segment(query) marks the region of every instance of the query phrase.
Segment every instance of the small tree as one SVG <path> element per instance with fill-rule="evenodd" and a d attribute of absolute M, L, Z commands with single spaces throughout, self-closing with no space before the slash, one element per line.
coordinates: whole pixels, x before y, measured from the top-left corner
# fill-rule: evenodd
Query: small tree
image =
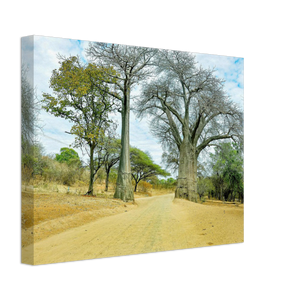
<path fill-rule="evenodd" d="M 53 90 L 53 94 L 43 93 L 43 108 L 48 112 L 55 116 L 63 118 L 74 123 L 69 133 L 75 135 L 75 147 L 80 147 L 86 149 L 89 156 L 89 161 L 90 177 L 87 195 L 93 195 L 93 186 L 97 173 L 101 166 L 101 162 L 94 159 L 94 153 L 96 148 L 103 140 L 104 136 L 112 122 L 107 115 L 113 110 L 114 103 L 109 95 L 109 88 L 106 83 L 108 74 L 116 74 L 115 70 L 111 67 L 99 67 L 94 64 L 85 65 L 81 63 L 78 57 L 74 56 L 67 58 L 60 56 L 60 68 L 53 70 L 50 82 L 50 86 Z M 110 78 L 110 81 L 116 80 Z"/>
<path fill-rule="evenodd" d="M 207 193 L 213 189 L 213 185 L 210 179 L 211 178 L 204 177 L 200 177 L 199 179 L 198 177 L 197 187 L 197 191 L 201 201 L 202 201 L 202 197 Z"/>
<path fill-rule="evenodd" d="M 73 149 L 65 147 L 64 147 L 60 149 L 60 154 L 56 154 L 55 159 L 59 162 L 65 162 L 69 165 L 80 165 L 80 159 L 78 153 Z"/>
<path fill-rule="evenodd" d="M 223 143 L 215 149 L 215 153 L 210 155 L 211 157 L 211 163 L 213 170 L 213 175 L 215 178 L 215 183 L 219 190 L 220 196 L 221 201 L 224 195 L 225 200 L 234 199 L 237 193 L 242 201 L 243 195 L 243 161 L 242 152 L 236 144 L 232 145 L 231 143 Z"/>
<path fill-rule="evenodd" d="M 154 176 L 160 175 L 161 176 L 169 176 L 170 174 L 164 170 L 158 165 L 154 163 L 150 155 L 137 148 L 131 148 L 131 162 L 132 176 L 135 182 L 135 186 L 134 190 L 136 193 L 138 184 L 141 180 L 145 180 Z"/>
<path fill-rule="evenodd" d="M 35 131 L 39 129 L 38 122 L 39 108 L 38 103 L 36 99 L 35 91 L 31 83 L 31 78 L 32 74 L 30 74 L 29 70 L 26 65 L 22 64 L 21 69 L 21 151 L 22 181 L 29 182 L 32 178 L 34 174 L 34 158 L 36 147 L 39 147 L 39 145 L 35 140 Z"/>
<path fill-rule="evenodd" d="M 167 179 L 166 182 L 166 186 L 168 189 L 176 187 L 176 185 L 177 181 L 173 178 L 171 177 Z"/>
<path fill-rule="evenodd" d="M 108 191 L 109 179 L 110 172 L 113 167 L 117 164 L 119 163 L 120 157 L 121 147 L 121 143 L 120 139 L 117 139 L 113 136 L 107 136 L 103 138 L 103 143 L 100 144 L 96 150 L 98 157 L 100 157 L 105 170 L 106 176 L 105 187 L 105 191 Z"/>

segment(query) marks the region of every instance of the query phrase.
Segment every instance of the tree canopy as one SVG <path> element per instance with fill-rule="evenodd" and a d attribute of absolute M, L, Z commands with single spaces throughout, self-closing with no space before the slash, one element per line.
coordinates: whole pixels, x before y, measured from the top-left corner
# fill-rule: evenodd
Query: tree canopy
<path fill-rule="evenodd" d="M 176 192 L 176 197 L 197 201 L 197 159 L 203 149 L 225 139 L 237 139 L 242 137 L 243 125 L 243 114 L 227 95 L 224 89 L 224 82 L 215 76 L 213 70 L 203 68 L 198 66 L 193 55 L 185 52 L 160 50 L 155 79 L 144 84 L 140 100 L 136 104 L 136 110 L 140 118 L 146 115 L 151 116 L 151 131 L 160 141 L 165 149 L 170 151 L 170 156 L 165 158 L 168 164 L 174 165 L 178 162 L 178 184 Z M 174 149 L 178 150 L 178 155 L 174 154 Z"/>
<path fill-rule="evenodd" d="M 60 154 L 56 154 L 55 157 L 55 159 L 59 162 L 64 162 L 68 164 L 68 165 L 75 164 L 79 165 L 80 163 L 80 159 L 78 153 L 73 149 L 65 147 L 64 147 L 60 149 Z"/>
<path fill-rule="evenodd" d="M 211 154 L 211 164 L 213 172 L 214 181 L 219 194 L 221 199 L 225 196 L 225 200 L 228 200 L 230 196 L 233 199 L 237 194 L 242 200 L 243 196 L 243 162 L 242 149 L 239 148 L 237 144 L 225 143 L 221 143 L 220 146 L 215 148 L 215 153 Z"/>
<path fill-rule="evenodd" d="M 109 126 L 111 122 L 108 117 L 108 112 L 113 111 L 114 103 L 108 95 L 109 88 L 106 82 L 108 73 L 116 74 L 113 68 L 102 68 L 90 63 L 87 65 L 82 64 L 78 56 L 72 56 L 68 58 L 61 57 L 60 64 L 60 68 L 53 70 L 50 82 L 50 87 L 53 91 L 53 94 L 43 93 L 42 103 L 44 104 L 43 108 L 48 112 L 56 116 L 72 121 L 73 125 L 70 132 L 76 135 L 76 145 L 81 145 L 85 143 L 91 144 L 96 143 L 99 138 Z"/>
<path fill-rule="evenodd" d="M 131 149 L 131 162 L 132 176 L 135 181 L 135 192 L 137 189 L 138 184 L 141 180 L 145 180 L 148 178 L 159 175 L 162 176 L 169 176 L 170 174 L 164 170 L 158 165 L 154 163 L 150 155 L 137 148 L 133 147 Z"/>
<path fill-rule="evenodd" d="M 86 149 L 90 160 L 90 182 L 87 194 L 93 194 L 93 183 L 96 175 L 101 166 L 94 158 L 94 151 L 97 145 L 101 143 L 112 122 L 109 117 L 108 113 L 112 111 L 114 107 L 114 103 L 110 95 L 109 88 L 106 81 L 111 79 L 108 74 L 116 75 L 116 71 L 111 67 L 100 67 L 91 63 L 84 65 L 77 56 L 72 56 L 68 58 L 60 57 L 60 68 L 53 70 L 50 82 L 50 87 L 53 91 L 52 95 L 44 92 L 42 101 L 44 109 L 55 116 L 63 118 L 72 122 L 73 124 L 69 133 L 75 135 L 75 142 L 74 146 Z"/>

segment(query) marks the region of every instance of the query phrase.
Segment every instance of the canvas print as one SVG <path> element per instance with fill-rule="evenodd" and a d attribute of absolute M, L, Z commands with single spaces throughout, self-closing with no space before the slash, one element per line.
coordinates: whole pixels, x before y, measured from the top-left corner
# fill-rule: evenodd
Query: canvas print
<path fill-rule="evenodd" d="M 21 156 L 22 196 L 21 222 L 22 230 L 22 263 L 35 265 L 203 247 L 218 245 L 240 243 L 244 242 L 244 131 L 243 127 L 244 105 L 243 93 L 244 85 L 244 58 L 98 42 L 39 36 L 29 36 L 21 38 Z"/>

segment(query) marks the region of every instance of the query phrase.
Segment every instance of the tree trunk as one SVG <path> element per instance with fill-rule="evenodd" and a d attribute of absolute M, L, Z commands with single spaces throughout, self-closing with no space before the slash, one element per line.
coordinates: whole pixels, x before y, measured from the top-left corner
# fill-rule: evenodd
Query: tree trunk
<path fill-rule="evenodd" d="M 120 199 L 126 202 L 129 200 L 134 200 L 133 187 L 132 189 L 131 179 L 132 175 L 131 174 L 130 157 L 129 134 L 130 107 L 130 96 L 128 91 L 125 95 L 123 104 L 122 109 L 122 121 L 121 144 L 121 151 L 119 167 L 115 193 L 114 198 Z"/>
<path fill-rule="evenodd" d="M 223 201 L 223 194 L 222 185 L 220 185 L 220 199 L 219 200 Z"/>
<path fill-rule="evenodd" d="M 186 137 L 183 141 L 180 147 L 179 167 L 178 172 L 178 176 L 177 187 L 175 193 L 175 198 L 180 198 L 187 199 L 196 203 L 198 199 L 197 188 L 197 158 L 196 154 L 195 149 L 191 142 L 190 143 Z"/>
<path fill-rule="evenodd" d="M 137 190 L 138 183 L 136 181 L 134 191 L 135 193 Z"/>
<path fill-rule="evenodd" d="M 92 144 L 90 147 L 90 176 L 88 192 L 87 191 L 86 195 L 93 195 L 93 191 L 94 175 L 95 177 L 94 170 L 94 161 L 93 157 L 94 153 L 94 147 Z"/>
<path fill-rule="evenodd" d="M 106 171 L 106 178 L 105 191 L 107 192 L 108 191 L 109 179 L 110 168 L 109 167 Z"/>

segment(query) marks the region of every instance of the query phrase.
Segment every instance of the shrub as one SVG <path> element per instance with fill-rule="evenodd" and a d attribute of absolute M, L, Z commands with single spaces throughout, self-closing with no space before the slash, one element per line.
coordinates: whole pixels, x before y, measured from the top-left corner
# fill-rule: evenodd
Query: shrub
<path fill-rule="evenodd" d="M 46 181 L 55 182 L 70 186 L 76 182 L 76 180 L 79 180 L 82 173 L 83 173 L 83 169 L 73 165 L 69 165 L 66 163 L 61 163 L 48 157 L 43 157 L 44 162 L 45 162 L 42 174 L 43 179 Z"/>
<path fill-rule="evenodd" d="M 22 165 L 21 175 L 22 177 L 22 182 L 26 183 L 27 184 L 29 183 L 32 178 L 33 170 L 33 169 L 25 165 Z"/>
<path fill-rule="evenodd" d="M 152 189 L 152 185 L 150 183 L 143 181 L 141 181 L 138 186 L 138 190 L 141 192 L 148 192 Z"/>

